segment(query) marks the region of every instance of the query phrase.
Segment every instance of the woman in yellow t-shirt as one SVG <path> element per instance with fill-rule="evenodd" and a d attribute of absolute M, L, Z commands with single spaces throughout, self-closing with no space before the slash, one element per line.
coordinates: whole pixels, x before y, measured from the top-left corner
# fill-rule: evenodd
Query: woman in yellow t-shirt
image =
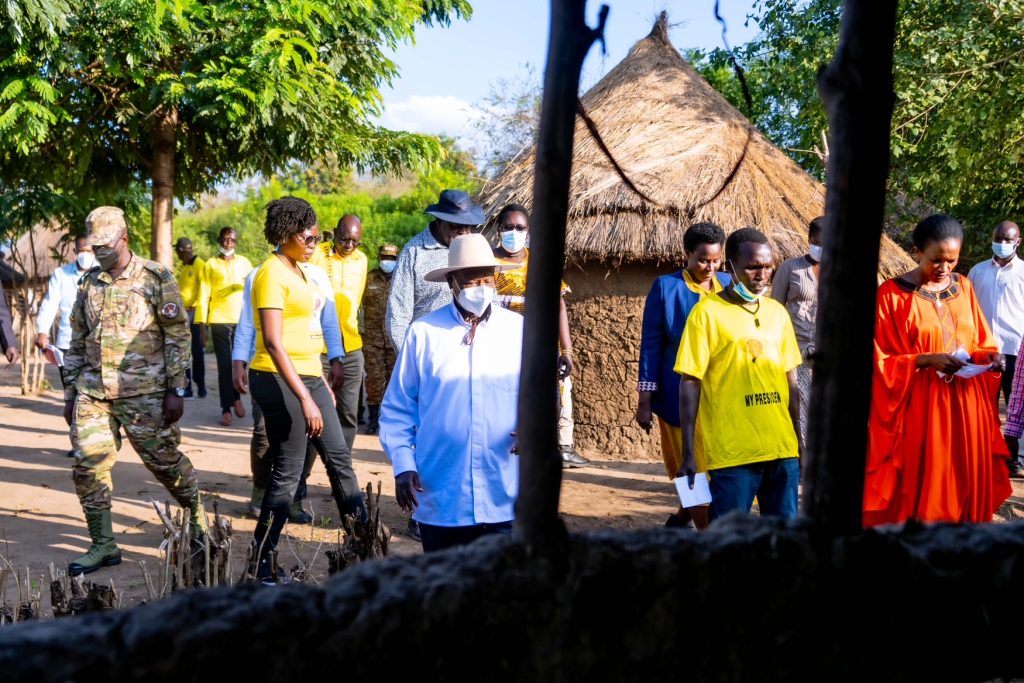
<path fill-rule="evenodd" d="M 324 460 L 339 513 L 365 519 L 366 509 L 329 389 L 323 379 L 320 357 L 324 344 L 319 311 L 328 302 L 320 289 L 307 278 L 298 264 L 308 262 L 320 238 L 315 212 L 305 200 L 288 196 L 269 202 L 264 234 L 277 251 L 260 266 L 252 285 L 252 307 L 255 312 L 256 352 L 249 367 L 250 392 L 263 413 L 273 461 L 272 478 L 264 497 L 254 536 L 254 547 L 259 550 L 255 577 L 266 583 L 276 582 L 271 561 L 303 471 L 308 439 L 313 439 Z"/>

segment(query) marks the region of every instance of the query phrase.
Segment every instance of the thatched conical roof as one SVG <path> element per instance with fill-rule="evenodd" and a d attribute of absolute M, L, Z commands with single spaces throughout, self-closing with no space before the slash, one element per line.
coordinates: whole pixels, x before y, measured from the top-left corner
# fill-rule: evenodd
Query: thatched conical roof
<path fill-rule="evenodd" d="M 825 189 L 758 131 L 684 60 L 668 39 L 667 16 L 663 13 L 650 34 L 635 44 L 629 54 L 582 98 L 583 105 L 611 152 L 628 177 L 652 202 L 645 201 L 622 181 L 581 119 L 577 117 L 566 242 L 567 260 L 571 263 L 594 261 L 616 265 L 630 261 L 683 262 L 682 233 L 695 222 L 712 221 L 729 231 L 746 226 L 758 227 L 770 237 L 781 257 L 787 258 L 806 253 L 807 222 L 823 213 Z M 535 150 L 530 149 L 518 157 L 498 178 L 484 186 L 479 199 L 489 216 L 511 201 L 532 206 Z M 879 269 L 886 277 L 914 267 L 909 255 L 884 236 Z M 742 157 L 742 161 L 731 183 L 715 197 Z"/>

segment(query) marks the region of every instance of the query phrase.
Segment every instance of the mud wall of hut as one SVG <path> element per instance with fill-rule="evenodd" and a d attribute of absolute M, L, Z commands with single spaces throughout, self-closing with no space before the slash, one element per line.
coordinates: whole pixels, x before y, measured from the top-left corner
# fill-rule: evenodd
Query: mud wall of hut
<path fill-rule="evenodd" d="M 566 298 L 575 355 L 574 387 L 573 391 L 576 447 L 599 459 L 660 460 L 660 444 L 656 428 L 650 436 L 637 426 L 634 419 L 637 406 L 636 388 L 643 309 L 647 294 L 656 277 L 676 270 L 670 264 L 631 264 L 616 268 L 597 263 L 568 266 L 564 277 L 573 292 Z"/>

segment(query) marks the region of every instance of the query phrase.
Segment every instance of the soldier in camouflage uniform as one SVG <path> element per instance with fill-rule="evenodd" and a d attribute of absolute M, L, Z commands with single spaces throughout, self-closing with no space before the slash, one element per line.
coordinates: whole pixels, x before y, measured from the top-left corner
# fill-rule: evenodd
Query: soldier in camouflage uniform
<path fill-rule="evenodd" d="M 367 403 L 369 411 L 369 416 L 366 434 L 376 434 L 379 430 L 379 415 L 380 405 L 396 361 L 396 353 L 387 337 L 384 322 L 390 288 L 391 276 L 397 263 L 398 247 L 391 244 L 383 244 L 379 250 L 379 267 L 371 271 L 367 277 L 366 292 L 364 296 L 364 321 L 363 348 L 365 363 Z"/>
<path fill-rule="evenodd" d="M 72 338 L 63 369 L 65 392 L 64 416 L 69 425 L 76 456 L 73 471 L 75 487 L 85 513 L 92 542 L 88 551 L 69 565 L 70 575 L 84 574 L 121 561 L 121 555 L 113 536 L 111 519 L 112 467 L 121 444 L 120 429 L 124 430 L 143 463 L 189 513 L 196 531 L 204 534 L 207 527 L 195 472 L 188 458 L 178 449 L 181 434 L 176 422 L 181 418 L 191 343 L 188 320 L 176 282 L 168 268 L 133 254 L 128 245 L 126 224 L 121 209 L 101 206 L 86 217 L 87 242 L 94 250 L 98 265 L 83 276 L 71 315 Z"/>

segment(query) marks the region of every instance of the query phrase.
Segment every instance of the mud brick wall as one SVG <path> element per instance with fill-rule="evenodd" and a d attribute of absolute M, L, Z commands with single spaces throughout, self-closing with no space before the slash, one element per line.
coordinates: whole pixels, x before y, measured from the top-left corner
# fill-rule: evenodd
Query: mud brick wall
<path fill-rule="evenodd" d="M 823 538 L 807 527 L 735 514 L 701 535 L 673 529 L 573 537 L 569 565 L 561 572 L 528 557 L 514 538 L 490 538 L 470 547 L 429 556 L 397 557 L 348 570 L 322 587 L 303 585 L 194 591 L 136 609 L 6 627 L 0 633 L 0 678 L 6 682 L 108 681 L 129 682 L 342 680 L 635 681 L 795 681 L 980 681 L 1024 676 L 1020 645 L 1020 616 L 1024 611 L 1024 526 L 1017 524 L 873 531 L 842 539 Z"/>
<path fill-rule="evenodd" d="M 660 460 L 660 447 L 657 428 L 649 436 L 636 425 L 634 419 L 637 406 L 636 388 L 643 308 L 647 294 L 655 278 L 675 269 L 668 265 L 655 266 L 648 264 L 628 265 L 615 269 L 597 264 L 568 267 L 565 278 L 573 292 L 566 297 L 576 364 L 573 377 L 573 390 L 576 445 L 597 458 L 623 458 L 634 460 Z"/>

